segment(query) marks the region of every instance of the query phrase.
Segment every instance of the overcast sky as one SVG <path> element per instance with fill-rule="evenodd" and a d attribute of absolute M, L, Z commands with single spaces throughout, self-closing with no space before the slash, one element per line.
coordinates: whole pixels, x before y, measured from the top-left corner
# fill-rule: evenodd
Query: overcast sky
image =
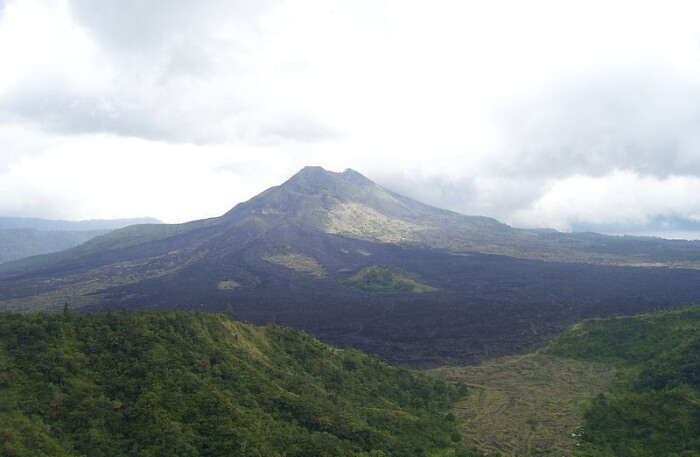
<path fill-rule="evenodd" d="M 619 232 L 700 230 L 700 5 L 694 1 L 450 1 L 366 0 L 331 1 L 47 0 L 0 0 L 0 214 L 70 219 L 151 216 L 171 223 L 218 215 L 268 187 L 280 183 L 304 165 L 320 165 L 338 172 L 351 167 L 386 187 L 434 205 L 469 214 L 489 215 L 516 226 Z"/>

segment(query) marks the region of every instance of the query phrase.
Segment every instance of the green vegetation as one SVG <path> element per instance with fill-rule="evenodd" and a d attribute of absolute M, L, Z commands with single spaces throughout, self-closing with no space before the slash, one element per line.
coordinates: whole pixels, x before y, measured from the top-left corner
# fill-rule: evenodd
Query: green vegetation
<path fill-rule="evenodd" d="M 547 351 L 551 354 L 583 360 L 604 362 L 623 369 L 623 376 L 619 385 L 596 398 L 585 412 L 580 456 L 601 457 L 628 455 L 639 457 L 700 457 L 700 305 L 690 308 L 629 317 L 590 320 L 580 323 L 551 344 Z"/>
<path fill-rule="evenodd" d="M 417 241 L 416 232 L 428 230 L 433 227 L 413 223 L 387 216 L 368 206 L 357 203 L 344 203 L 334 206 L 327 214 L 327 223 L 320 228 L 327 233 L 336 234 L 362 239 L 390 243 L 407 243 Z M 397 203 L 395 199 L 388 194 L 378 192 L 378 195 Z"/>
<path fill-rule="evenodd" d="M 364 268 L 348 279 L 341 283 L 345 286 L 355 288 L 368 292 L 385 294 L 396 293 L 423 293 L 436 291 L 437 289 L 419 282 L 409 273 L 397 268 L 374 265 Z"/>
<path fill-rule="evenodd" d="M 553 355 L 582 360 L 596 361 L 628 366 L 654 361 L 661 354 L 672 350 L 680 345 L 700 336 L 700 305 L 683 309 L 621 317 L 589 319 L 575 325 L 549 345 L 546 352 Z"/>
<path fill-rule="evenodd" d="M 356 350 L 336 350 L 301 332 L 276 326 L 256 327 L 239 323 L 223 315 L 154 312 L 45 315 L 0 314 L 0 455 L 9 457 L 146 456 L 446 456 L 459 457 L 473 455 L 454 444 L 460 440 L 454 420 L 443 411 L 465 394 L 465 390 L 413 371 L 392 367 Z"/>
<path fill-rule="evenodd" d="M 517 456 L 570 456 L 575 452 L 577 441 L 570 434 L 582 423 L 585 403 L 609 387 L 615 379 L 614 373 L 605 364 L 581 361 L 538 354 L 530 354 L 523 356 L 510 356 L 496 359 L 472 366 L 442 367 L 429 372 L 442 379 L 466 384 L 470 389 L 470 395 L 456 405 L 453 413 L 460 422 L 465 443 L 478 448 L 490 455 Z"/>
<path fill-rule="evenodd" d="M 574 326 L 537 353 L 495 359 L 476 366 L 443 367 L 429 372 L 448 381 L 463 383 L 471 388 L 471 394 L 455 406 L 453 413 L 461 422 L 464 442 L 492 455 L 515 456 L 643 457 L 700 457 L 700 305 L 687 308 L 633 316 L 586 320 Z"/>
<path fill-rule="evenodd" d="M 217 283 L 217 289 L 222 290 L 233 290 L 242 287 L 242 285 L 238 282 L 234 280 L 224 280 Z"/>
<path fill-rule="evenodd" d="M 319 279 L 326 276 L 326 270 L 315 259 L 307 255 L 297 252 L 290 251 L 282 253 L 263 256 L 262 259 L 268 262 L 273 263 L 298 272 L 307 273 Z"/>

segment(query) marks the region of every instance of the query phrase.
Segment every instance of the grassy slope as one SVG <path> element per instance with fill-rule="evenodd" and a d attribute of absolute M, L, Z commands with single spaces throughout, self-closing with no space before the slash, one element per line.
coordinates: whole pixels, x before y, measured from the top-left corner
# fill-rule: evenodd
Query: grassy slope
<path fill-rule="evenodd" d="M 400 269 L 375 265 L 364 268 L 360 271 L 348 279 L 342 282 L 343 286 L 359 289 L 367 292 L 384 294 L 391 293 L 419 293 L 432 292 L 438 289 L 421 283 L 416 280 L 413 275 Z"/>
<path fill-rule="evenodd" d="M 0 315 L 0 455 L 7 456 L 289 456 L 371 456 L 472 455 L 455 449 L 453 442 L 459 439 L 453 421 L 442 412 L 464 392 L 449 384 L 412 371 L 393 367 L 358 351 L 334 349 L 301 332 L 276 326 L 258 327 L 242 324 L 222 315 L 175 313 L 113 313 L 86 315 L 70 313 L 66 315 Z"/>
<path fill-rule="evenodd" d="M 308 274 L 319 279 L 326 276 L 326 272 L 316 259 L 301 253 L 291 251 L 293 252 L 286 252 L 271 254 L 261 257 L 265 261 L 279 265 L 292 270 Z"/>
<path fill-rule="evenodd" d="M 696 457 L 700 454 L 700 307 L 624 317 L 586 320 L 574 326 L 539 353 L 493 360 L 477 366 L 444 367 L 430 372 L 446 380 L 462 382 L 472 388 L 472 394 L 456 406 L 455 413 L 462 421 L 465 440 L 485 451 L 510 456 L 549 456 L 576 455 L 590 457 L 634 456 L 639 457 Z M 574 439 L 570 434 L 582 431 L 584 436 Z"/>
<path fill-rule="evenodd" d="M 614 373 L 602 364 L 584 362 L 537 354 L 500 358 L 475 366 L 447 367 L 431 370 L 432 374 L 447 380 L 465 383 L 470 389 L 470 395 L 455 406 L 455 415 L 461 422 L 465 443 L 489 453 L 507 456 L 548 455 L 560 457 L 574 452 L 577 443 L 570 434 L 579 427 L 583 419 L 583 406 L 586 401 L 605 389 L 614 381 Z"/>

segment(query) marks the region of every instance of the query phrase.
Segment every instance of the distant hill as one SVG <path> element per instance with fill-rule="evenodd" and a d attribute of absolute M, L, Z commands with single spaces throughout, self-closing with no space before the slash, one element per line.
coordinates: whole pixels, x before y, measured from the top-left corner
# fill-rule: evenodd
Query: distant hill
<path fill-rule="evenodd" d="M 105 313 L 85 315 L 70 313 L 63 315 L 0 315 L 0 455 L 17 457 L 132 456 L 247 456 L 464 457 L 477 456 L 459 447 L 460 438 L 454 418 L 445 412 L 466 390 L 416 372 L 390 366 L 358 351 L 334 349 L 299 331 L 277 326 L 257 327 L 237 322 L 227 316 L 196 313 Z"/>
<path fill-rule="evenodd" d="M 7 262 L 27 257 L 60 251 L 74 247 L 109 231 L 135 224 L 158 223 L 158 220 L 150 218 L 76 221 L 65 221 L 28 218 L 0 217 L 0 263 Z"/>
<path fill-rule="evenodd" d="M 392 362 L 421 366 L 465 362 L 526 351 L 541 346 L 572 323 L 588 317 L 641 312 L 700 301 L 700 243 L 516 229 L 488 217 L 468 216 L 428 206 L 385 189 L 353 170 L 336 173 L 308 166 L 280 185 L 267 190 L 218 217 L 181 224 L 144 224 L 130 226 L 95 238 L 67 251 L 0 264 L 0 309 L 18 311 L 59 311 L 67 300 L 73 310 L 96 311 L 107 309 L 161 309 L 223 311 L 231 304 L 241 318 L 256 323 L 275 322 L 309 331 L 330 344 L 360 348 Z"/>
<path fill-rule="evenodd" d="M 87 230 L 75 231 L 41 231 L 34 229 L 24 229 L 16 228 L 14 229 L 0 229 L 0 263 L 2 263 L 27 257 L 60 251 L 74 247 L 87 241 L 97 236 L 107 233 L 103 230 L 91 231 Z"/>
<path fill-rule="evenodd" d="M 122 228 L 130 225 L 160 223 L 159 219 L 151 218 L 106 219 L 83 220 L 79 221 L 52 220 L 36 218 L 4 217 L 0 217 L 0 229 L 32 229 L 42 231 L 109 231 Z"/>

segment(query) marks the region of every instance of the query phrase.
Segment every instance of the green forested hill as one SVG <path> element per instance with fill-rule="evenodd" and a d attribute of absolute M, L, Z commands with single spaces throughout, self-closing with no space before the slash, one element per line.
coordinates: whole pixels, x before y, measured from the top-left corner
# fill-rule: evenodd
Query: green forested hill
<path fill-rule="evenodd" d="M 700 305 L 686 308 L 632 316 L 585 320 L 575 325 L 540 350 L 527 354 L 493 359 L 478 365 L 443 367 L 429 371 L 439 378 L 468 385 L 471 389 L 470 394 L 454 406 L 454 413 L 462 427 L 463 441 L 492 456 L 545 457 L 700 457 Z"/>
<path fill-rule="evenodd" d="M 406 369 L 392 367 L 359 351 L 334 349 L 301 332 L 276 326 L 258 327 L 240 323 L 222 315 L 159 312 L 45 315 L 0 314 L 0 456 L 91 456 L 289 456 L 466 456 L 470 453 L 454 448 L 459 436 L 452 416 L 444 413 L 453 401 L 465 394 L 465 390 Z"/>
<path fill-rule="evenodd" d="M 627 317 L 587 320 L 573 327 L 549 346 L 547 352 L 556 356 L 606 363 L 617 367 L 623 374 L 620 384 L 596 397 L 585 413 L 579 455 L 590 457 L 634 456 L 639 457 L 700 457 L 700 305 L 691 308 Z"/>

